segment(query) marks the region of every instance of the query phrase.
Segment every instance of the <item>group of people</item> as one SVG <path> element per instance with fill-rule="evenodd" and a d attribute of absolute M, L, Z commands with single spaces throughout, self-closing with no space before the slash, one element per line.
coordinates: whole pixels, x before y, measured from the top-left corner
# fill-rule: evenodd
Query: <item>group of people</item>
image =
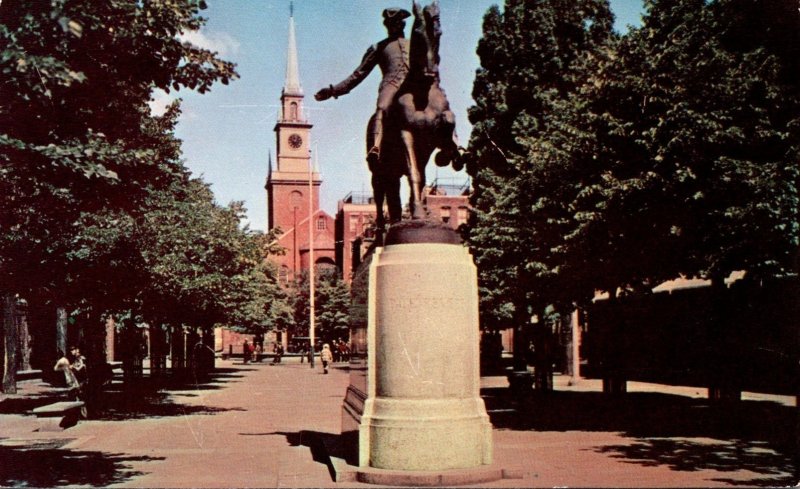
<path fill-rule="evenodd" d="M 332 342 L 332 347 L 329 343 L 324 344 L 318 355 L 323 365 L 323 370 L 326 375 L 328 372 L 328 366 L 333 363 L 344 362 L 349 361 L 350 355 L 350 349 L 348 343 L 340 338 Z M 263 352 L 261 345 L 255 342 L 251 343 L 246 339 L 242 345 L 243 351 L 243 363 L 248 363 L 253 361 L 255 355 L 255 362 L 260 362 L 262 358 Z M 272 364 L 276 364 L 281 363 L 284 352 L 284 347 L 280 343 L 276 343 L 273 348 L 273 359 Z M 311 353 L 307 343 L 299 347 L 298 351 L 300 354 L 300 362 L 303 363 L 306 359 L 310 360 Z"/>
<path fill-rule="evenodd" d="M 348 343 L 340 338 L 340 339 L 333 341 L 333 345 L 331 349 L 332 353 L 332 361 L 336 363 L 341 362 L 348 362 L 350 357 L 350 349 Z"/>
<path fill-rule="evenodd" d="M 243 363 L 248 363 L 252 361 L 261 362 L 264 352 L 262 344 L 255 342 L 251 343 L 247 340 L 244 340 L 242 347 L 243 355 Z M 273 364 L 280 363 L 284 354 L 284 348 L 280 343 L 276 343 L 273 348 Z M 233 347 L 231 345 L 231 353 Z"/>

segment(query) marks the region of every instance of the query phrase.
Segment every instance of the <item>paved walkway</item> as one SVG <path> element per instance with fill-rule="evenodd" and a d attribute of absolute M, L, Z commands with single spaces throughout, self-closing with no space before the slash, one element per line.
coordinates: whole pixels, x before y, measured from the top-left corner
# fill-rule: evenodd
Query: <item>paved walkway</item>
<path fill-rule="evenodd" d="M 35 432 L 38 420 L 25 412 L 52 399 L 53 390 L 40 382 L 21 382 L 20 394 L 0 400 L 0 486 L 214 487 L 373 487 L 352 482 L 334 483 L 330 466 L 312 441 L 313 435 L 336 436 L 340 431 L 341 403 L 348 383 L 347 370 L 336 368 L 327 376 L 305 364 L 253 365 L 219 361 L 220 371 L 208 383 L 170 387 L 135 396 L 118 391 L 108 393 L 102 418 L 84 421 L 62 432 Z M 603 398 L 597 381 L 583 381 L 572 387 L 563 376 L 556 379 L 556 393 L 518 405 L 508 398 L 504 377 L 484 377 L 482 390 L 494 427 L 494 464 L 521 478 L 496 481 L 480 487 L 533 487 L 576 486 L 637 487 L 784 486 L 793 484 L 791 453 L 796 419 L 793 398 L 748 395 L 749 400 L 733 407 L 712 407 L 702 398 L 705 393 L 695 389 L 629 383 L 629 394 L 620 399 Z"/>

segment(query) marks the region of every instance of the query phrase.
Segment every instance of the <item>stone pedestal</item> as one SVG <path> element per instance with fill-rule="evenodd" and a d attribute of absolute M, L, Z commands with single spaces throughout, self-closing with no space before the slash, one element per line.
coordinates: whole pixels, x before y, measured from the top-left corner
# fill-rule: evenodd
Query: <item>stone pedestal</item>
<path fill-rule="evenodd" d="M 370 264 L 368 286 L 368 320 L 367 391 L 359 426 L 359 466 L 383 469 L 413 471 L 431 471 L 470 468 L 490 464 L 492 460 L 492 428 L 479 392 L 479 339 L 477 273 L 467 249 L 459 244 L 456 236 L 419 243 L 391 241 L 391 231 L 386 246 L 377 250 Z"/>

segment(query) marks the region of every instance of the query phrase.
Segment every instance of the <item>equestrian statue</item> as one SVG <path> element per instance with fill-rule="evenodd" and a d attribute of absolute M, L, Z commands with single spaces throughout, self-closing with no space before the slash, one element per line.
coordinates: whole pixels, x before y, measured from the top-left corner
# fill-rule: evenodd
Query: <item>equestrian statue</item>
<path fill-rule="evenodd" d="M 434 159 L 438 166 L 452 165 L 457 172 L 464 166 L 461 157 L 463 149 L 458 146 L 455 131 L 455 118 L 440 82 L 439 70 L 440 12 L 437 0 L 423 8 L 414 1 L 412 7 L 414 18 L 410 40 L 404 37 L 405 19 L 412 15 L 404 9 L 390 8 L 383 11 L 384 24 L 388 33 L 387 38 L 370 47 L 356 70 L 341 83 L 321 89 L 315 96 L 318 101 L 346 94 L 367 77 L 375 66 L 379 66 L 383 75 L 379 90 L 376 110 L 369 122 L 367 130 L 367 162 L 372 175 L 372 185 L 377 214 L 376 226 L 381 235 L 386 224 L 383 208 L 385 202 L 388 208 L 388 222 L 392 224 L 400 221 L 402 217 L 400 182 L 403 176 L 407 177 L 410 189 L 409 208 L 412 219 L 424 219 L 427 215 L 422 203 L 422 194 L 425 183 L 425 168 L 435 150 L 439 150 Z"/>

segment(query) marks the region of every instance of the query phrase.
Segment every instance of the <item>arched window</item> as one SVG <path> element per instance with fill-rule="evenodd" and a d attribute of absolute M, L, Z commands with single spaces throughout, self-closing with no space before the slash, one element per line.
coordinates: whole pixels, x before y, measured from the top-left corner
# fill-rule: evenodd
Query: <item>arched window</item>
<path fill-rule="evenodd" d="M 287 266 L 284 265 L 280 267 L 279 274 L 279 283 L 283 284 L 287 284 L 289 280 L 289 270 Z"/>
<path fill-rule="evenodd" d="M 290 208 L 297 208 L 301 207 L 303 200 L 303 193 L 297 190 L 295 190 L 290 193 Z"/>
<path fill-rule="evenodd" d="M 297 120 L 298 118 L 298 105 L 295 101 L 290 103 L 289 118 L 291 120 Z"/>
<path fill-rule="evenodd" d="M 315 263 L 315 268 L 321 272 L 331 271 L 332 270 L 336 270 L 336 266 L 334 261 L 327 257 L 322 257 L 317 259 Z"/>

